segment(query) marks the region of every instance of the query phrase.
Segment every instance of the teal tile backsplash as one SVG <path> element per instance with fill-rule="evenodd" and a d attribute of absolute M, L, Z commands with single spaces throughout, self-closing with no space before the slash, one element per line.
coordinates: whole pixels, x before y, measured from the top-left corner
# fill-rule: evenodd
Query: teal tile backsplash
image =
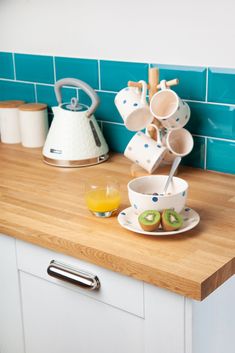
<path fill-rule="evenodd" d="M 49 56 L 38 55 L 20 54 L 15 54 L 15 64 L 16 78 L 17 80 L 35 82 L 53 84 L 54 82 L 53 57 Z"/>
<path fill-rule="evenodd" d="M 195 102 L 188 102 L 191 110 L 191 117 L 186 127 L 191 132 L 195 134 L 214 137 L 231 139 L 235 139 L 235 106 L 227 106 L 211 104 L 207 104 Z"/>
<path fill-rule="evenodd" d="M 191 100 L 204 101 L 206 96 L 206 71 L 207 71 L 205 67 L 200 68 L 200 67 L 177 66 L 163 65 L 158 65 L 160 72 L 160 80 L 170 80 L 173 78 L 179 78 L 179 85 L 174 87 L 174 90 L 181 98 Z"/>
<path fill-rule="evenodd" d="M 56 99 L 54 88 L 54 86 L 49 86 L 36 84 L 37 97 L 37 101 L 40 103 L 44 103 L 48 105 L 50 107 L 59 105 Z M 76 89 L 72 88 L 64 88 L 63 86 L 62 91 L 62 102 L 70 102 L 70 101 L 72 97 L 77 97 L 77 93 Z"/>
<path fill-rule="evenodd" d="M 143 80 L 148 81 L 148 64 L 144 63 L 121 62 L 117 61 L 106 61 L 100 60 L 100 69 L 101 89 L 104 90 L 112 91 L 116 92 L 127 86 L 128 81 L 136 81 Z"/>
<path fill-rule="evenodd" d="M 111 150 L 122 153 L 134 133 L 126 129 L 114 103 L 114 99 L 117 92 L 126 86 L 128 81 L 148 80 L 148 68 L 156 64 L 88 59 L 46 56 L 40 55 L 18 54 L 0 52 L 0 100 L 21 99 L 27 102 L 43 102 L 49 105 L 49 117 L 52 118 L 51 107 L 57 105 L 54 89 L 54 81 L 66 77 L 74 77 L 86 82 L 95 89 L 100 99 L 100 104 L 95 114 Z M 235 174 L 235 69 L 230 69 L 165 65 L 157 65 L 160 69 L 160 79 L 168 79 L 179 78 L 180 84 L 171 88 L 180 96 L 187 101 L 191 109 L 191 118 L 186 127 L 194 136 L 194 147 L 191 153 L 183 159 L 183 164 L 195 167 Z M 62 92 L 63 102 L 69 102 L 72 97 L 78 96 L 80 103 L 90 106 L 91 100 L 84 91 L 73 87 L 63 87 Z"/>
<path fill-rule="evenodd" d="M 235 69 L 224 69 L 210 68 L 208 72 L 208 101 L 211 102 L 215 102 L 231 104 L 235 104 Z"/>
<path fill-rule="evenodd" d="M 0 52 L 0 78 L 14 79 L 14 72 L 13 61 L 13 57 L 12 53 L 2 52 Z"/>
<path fill-rule="evenodd" d="M 16 82 L 14 81 L 4 81 L 0 79 L 0 100 L 19 100 L 17 99 L 23 100 L 27 102 L 34 102 L 36 101 L 34 85 L 33 84 Z"/>
<path fill-rule="evenodd" d="M 135 133 L 128 130 L 123 125 L 106 123 L 107 122 L 103 122 L 102 124 L 103 130 L 104 135 L 109 146 L 111 150 L 121 153 L 124 151 L 128 143 Z"/>
<path fill-rule="evenodd" d="M 99 92 L 100 102 L 100 104 L 95 114 L 95 115 L 99 120 L 113 122 L 119 123 L 123 123 L 123 121 L 114 104 L 114 100 L 115 94 L 113 93 L 103 92 Z"/>
<path fill-rule="evenodd" d="M 194 146 L 192 152 L 187 156 L 183 158 L 182 163 L 182 164 L 187 165 L 192 167 L 201 168 L 203 169 L 205 165 L 205 147 L 206 141 L 204 137 L 202 137 L 194 136 Z"/>
<path fill-rule="evenodd" d="M 56 79 L 57 80 L 70 77 L 79 79 L 87 83 L 95 89 L 98 89 L 99 84 L 98 81 L 98 61 L 90 59 L 81 59 L 61 57 L 55 57 L 55 61 Z"/>
<path fill-rule="evenodd" d="M 235 141 L 226 141 L 220 140 L 208 139 L 207 148 L 207 169 L 211 170 L 215 170 L 220 172 L 231 173 L 235 174 Z"/>

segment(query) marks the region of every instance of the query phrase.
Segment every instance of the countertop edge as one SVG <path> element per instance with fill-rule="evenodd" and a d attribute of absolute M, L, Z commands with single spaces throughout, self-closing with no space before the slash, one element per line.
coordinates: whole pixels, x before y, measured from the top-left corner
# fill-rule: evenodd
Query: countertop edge
<path fill-rule="evenodd" d="M 217 271 L 209 277 L 202 282 L 201 287 L 201 296 L 200 300 L 202 301 L 212 293 L 223 284 L 223 283 L 234 275 L 235 275 L 235 258 L 233 258 L 225 264 Z"/>
<path fill-rule="evenodd" d="M 156 270 L 143 264 L 130 261 L 124 258 L 103 252 L 103 251 L 99 253 L 96 249 L 76 243 L 70 242 L 71 246 L 62 246 L 58 236 L 58 244 L 55 242 L 48 241 L 42 235 L 40 238 L 14 231 L 15 230 L 10 230 L 6 227 L 0 225 L 0 233 L 14 238 L 20 240 L 69 256 L 92 263 L 107 269 L 142 281 L 184 296 L 199 301 L 203 300 L 205 297 L 200 284 L 184 277 L 174 275 L 168 272 L 160 270 Z M 168 284 L 169 280 L 171 276 L 171 285 Z M 168 281 L 163 278 L 167 275 Z M 173 288 L 172 283 L 176 283 Z M 184 289 L 188 287 L 188 291 Z"/>

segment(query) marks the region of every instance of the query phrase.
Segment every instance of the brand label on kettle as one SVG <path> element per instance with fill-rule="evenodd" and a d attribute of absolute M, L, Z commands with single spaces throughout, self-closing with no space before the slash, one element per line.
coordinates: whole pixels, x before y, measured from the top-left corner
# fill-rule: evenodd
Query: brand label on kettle
<path fill-rule="evenodd" d="M 58 154 L 62 154 L 62 150 L 55 149 L 51 148 L 50 151 L 52 153 Z"/>

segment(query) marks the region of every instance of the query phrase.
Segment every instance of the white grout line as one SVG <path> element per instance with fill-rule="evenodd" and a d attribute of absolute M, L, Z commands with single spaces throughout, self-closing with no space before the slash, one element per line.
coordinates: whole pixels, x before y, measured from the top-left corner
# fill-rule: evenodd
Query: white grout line
<path fill-rule="evenodd" d="M 115 91 L 110 91 L 99 89 L 95 89 L 96 92 L 102 92 L 100 93 L 104 92 L 102 93 L 109 93 L 116 94 L 119 92 Z"/>
<path fill-rule="evenodd" d="M 230 139 L 216 137 L 203 135 L 193 134 L 192 135 L 196 137 L 200 137 L 210 139 L 218 140 L 227 142 L 231 142 L 235 143 L 235 138 L 234 140 Z"/>
<path fill-rule="evenodd" d="M 56 81 L 56 67 L 55 62 L 55 58 L 53 55 L 53 66 L 54 80 L 54 84 Z"/>
<path fill-rule="evenodd" d="M 235 104 L 222 103 L 216 102 L 200 101 L 194 100 L 184 99 L 184 101 L 194 103 L 199 103 L 206 104 L 215 105 L 222 106 L 235 107 Z"/>
<path fill-rule="evenodd" d="M 54 84 L 50 84 L 37 82 L 33 82 L 35 83 L 38 85 L 40 85 L 54 87 Z M 24 81 L 20 81 L 18 82 L 32 83 L 32 82 L 26 81 L 28 82 Z"/>
<path fill-rule="evenodd" d="M 98 86 L 99 92 L 101 89 L 101 77 L 100 64 L 100 60 L 98 60 Z"/>
<path fill-rule="evenodd" d="M 20 83 L 31 84 L 37 84 L 39 85 L 52 86 L 53 88 L 54 84 L 41 83 L 37 82 L 26 81 L 20 80 L 16 80 L 10 79 L 0 78 L 1 81 L 7 81 Z"/>
<path fill-rule="evenodd" d="M 205 141 L 206 139 L 205 144 L 207 148 L 207 139 L 212 139 L 222 141 L 235 143 L 235 140 L 222 138 L 215 137 L 202 135 L 194 134 L 191 135 L 195 137 L 200 137 L 205 139 Z M 98 119 L 96 119 L 100 122 L 109 124 L 125 126 L 124 123 L 119 123 L 110 121 L 106 121 Z"/>
<path fill-rule="evenodd" d="M 26 81 L 22 80 L 17 80 L 16 82 L 30 84 L 34 84 L 48 86 L 54 87 L 54 84 L 51 84 L 39 82 Z M 115 94 L 119 93 L 116 91 L 109 91 L 105 90 L 95 89 L 96 92 Z M 7 81 L 14 82 L 16 81 L 13 79 L 0 78 L 1 81 Z M 64 88 L 73 89 L 74 89 L 74 87 L 68 86 L 63 86 Z"/>
<path fill-rule="evenodd" d="M 19 80 L 12 79 L 0 78 L 1 81 L 17 82 L 21 83 L 30 84 L 34 84 L 48 86 L 54 87 L 54 84 L 50 84 L 46 83 L 29 81 Z M 198 103 L 214 105 L 220 106 L 235 107 L 235 104 L 222 103 L 212 102 L 200 101 L 196 100 L 184 99 L 184 101 L 194 103 Z M 119 92 L 115 91 L 111 91 L 99 89 L 95 89 L 96 92 L 107 93 L 112 94 L 116 94 Z M 63 87 L 72 89 L 74 87 L 65 86 Z"/>
<path fill-rule="evenodd" d="M 38 102 L 37 91 L 36 84 L 34 84 L 34 87 L 35 99 L 36 104 Z"/>
<path fill-rule="evenodd" d="M 109 121 L 104 121 L 102 120 L 96 119 L 100 121 L 99 122 L 103 123 L 101 124 L 105 123 L 109 124 L 118 125 L 124 126 L 124 124 L 122 123 L 113 122 Z"/>
<path fill-rule="evenodd" d="M 208 74 L 209 70 L 207 66 L 206 71 L 206 88 L 205 101 L 208 102 Z"/>
<path fill-rule="evenodd" d="M 14 80 L 16 80 L 16 72 L 15 59 L 15 55 L 13 52 L 12 54 L 13 66 Z"/>
<path fill-rule="evenodd" d="M 205 144 L 204 159 L 204 168 L 206 171 L 207 167 L 207 137 L 205 137 Z"/>
<path fill-rule="evenodd" d="M 221 106 L 225 106 L 234 108 L 235 106 L 235 104 L 222 103 L 214 102 L 199 101 L 197 100 L 184 99 L 184 101 L 194 103 L 198 103 L 214 105 Z M 12 79 L 0 78 L 1 81 L 20 82 L 18 83 L 34 84 L 41 85 L 54 87 L 54 84 L 51 84 L 39 82 L 30 81 L 18 80 Z M 117 94 L 119 92 L 115 91 L 111 91 L 99 89 L 95 89 L 96 92 L 107 93 L 113 94 Z M 70 88 L 74 88 L 72 87 L 65 86 L 63 87 Z"/>

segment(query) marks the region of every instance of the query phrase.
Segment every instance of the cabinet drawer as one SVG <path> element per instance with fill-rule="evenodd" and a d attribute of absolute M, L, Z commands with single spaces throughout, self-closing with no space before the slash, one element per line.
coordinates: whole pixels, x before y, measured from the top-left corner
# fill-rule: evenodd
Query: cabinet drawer
<path fill-rule="evenodd" d="M 143 282 L 134 279 L 103 268 L 99 266 L 58 253 L 52 251 L 47 249 L 17 240 L 16 244 L 17 252 L 18 269 L 25 272 L 39 277 L 56 284 L 78 292 L 102 302 L 116 307 L 141 317 L 144 317 Z M 54 260 L 77 269 L 77 270 L 89 272 L 98 277 L 100 284 L 100 289 L 92 291 L 78 287 L 63 280 L 48 276 L 47 269 L 53 259 Z"/>

